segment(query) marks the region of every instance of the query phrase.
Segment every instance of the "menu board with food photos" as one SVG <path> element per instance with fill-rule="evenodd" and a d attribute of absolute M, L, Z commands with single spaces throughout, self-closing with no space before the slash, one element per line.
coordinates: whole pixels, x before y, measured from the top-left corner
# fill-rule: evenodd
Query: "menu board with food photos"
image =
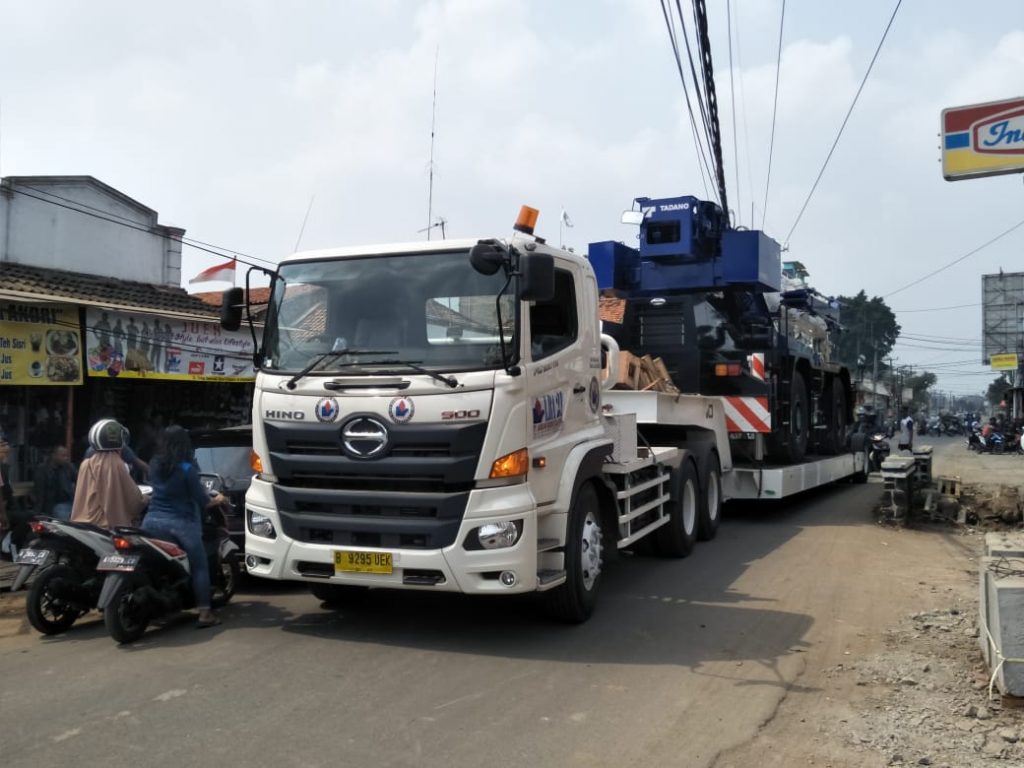
<path fill-rule="evenodd" d="M 207 381 L 252 381 L 255 377 L 252 334 L 247 328 L 233 332 L 224 330 L 217 322 L 90 308 L 86 310 L 85 352 L 87 369 L 89 377 L 107 377 Z"/>
<path fill-rule="evenodd" d="M 83 382 L 81 338 L 77 307 L 71 305 L 0 302 L 0 385 L 77 385 Z"/>

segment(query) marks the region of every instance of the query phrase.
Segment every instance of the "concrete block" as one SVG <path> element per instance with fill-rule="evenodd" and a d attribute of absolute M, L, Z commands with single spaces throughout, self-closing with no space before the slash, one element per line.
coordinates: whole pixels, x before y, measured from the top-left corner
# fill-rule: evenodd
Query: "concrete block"
<path fill-rule="evenodd" d="M 1004 531 L 1000 532 L 989 532 L 985 534 L 984 547 L 985 545 L 984 555 L 988 557 L 1024 558 L 1024 532 L 1017 532 Z"/>
<path fill-rule="evenodd" d="M 986 635 L 984 627 L 993 638 L 987 652 L 987 661 L 990 672 L 999 670 L 995 681 L 1003 695 L 1024 696 L 1024 559 L 998 558 L 982 558 L 981 564 L 985 588 L 981 612 L 979 617 L 982 627 L 981 634 Z M 1007 660 L 1000 665 L 1000 657 Z"/>

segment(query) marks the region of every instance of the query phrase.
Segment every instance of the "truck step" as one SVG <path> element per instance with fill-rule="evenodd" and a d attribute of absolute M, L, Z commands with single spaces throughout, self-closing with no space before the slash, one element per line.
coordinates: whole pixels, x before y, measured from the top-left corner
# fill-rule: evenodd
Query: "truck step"
<path fill-rule="evenodd" d="M 538 589 L 546 589 L 557 586 L 565 581 L 566 577 L 566 570 L 542 570 L 537 573 L 538 579 Z"/>
<path fill-rule="evenodd" d="M 540 538 L 537 542 L 537 552 L 543 552 L 555 549 L 559 546 L 559 541 L 555 538 Z"/>

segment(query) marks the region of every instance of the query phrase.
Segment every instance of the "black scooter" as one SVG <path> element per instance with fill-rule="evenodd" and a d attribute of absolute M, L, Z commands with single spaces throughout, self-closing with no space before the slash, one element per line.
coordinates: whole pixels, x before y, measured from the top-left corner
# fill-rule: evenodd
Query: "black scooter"
<path fill-rule="evenodd" d="M 877 432 L 869 436 L 869 451 L 868 458 L 870 471 L 875 472 L 881 471 L 882 463 L 889 457 L 891 450 L 891 446 L 885 434 L 881 432 Z"/>
<path fill-rule="evenodd" d="M 116 528 L 112 542 L 116 551 L 100 559 L 97 570 L 106 575 L 97 606 L 104 612 L 104 621 L 110 636 L 120 644 L 133 642 L 142 636 L 151 621 L 165 615 L 195 607 L 195 601 L 188 559 L 185 552 L 177 543 L 156 538 L 137 528 Z M 210 575 L 212 607 L 220 607 L 226 604 L 234 594 L 240 576 L 239 549 L 229 538 L 222 509 L 215 507 L 204 511 L 203 535 Z"/>
<path fill-rule="evenodd" d="M 31 625 L 42 634 L 53 635 L 66 631 L 83 615 L 96 607 L 104 578 L 96 569 L 101 558 L 115 551 L 110 530 L 84 523 L 76 523 L 43 517 L 28 522 L 34 537 L 26 547 L 18 551 L 14 563 L 19 566 L 11 588 L 12 592 L 20 590 L 35 573 L 26 598 L 26 612 Z"/>

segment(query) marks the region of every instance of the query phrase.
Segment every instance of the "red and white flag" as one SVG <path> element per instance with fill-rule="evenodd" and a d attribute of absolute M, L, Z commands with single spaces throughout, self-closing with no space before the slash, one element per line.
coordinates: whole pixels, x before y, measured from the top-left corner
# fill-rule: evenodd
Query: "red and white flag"
<path fill-rule="evenodd" d="M 225 263 L 219 264 L 204 270 L 199 273 L 189 281 L 189 285 L 206 282 L 215 281 L 226 281 L 234 283 L 235 279 L 236 261 L 237 260 L 233 259 Z"/>

